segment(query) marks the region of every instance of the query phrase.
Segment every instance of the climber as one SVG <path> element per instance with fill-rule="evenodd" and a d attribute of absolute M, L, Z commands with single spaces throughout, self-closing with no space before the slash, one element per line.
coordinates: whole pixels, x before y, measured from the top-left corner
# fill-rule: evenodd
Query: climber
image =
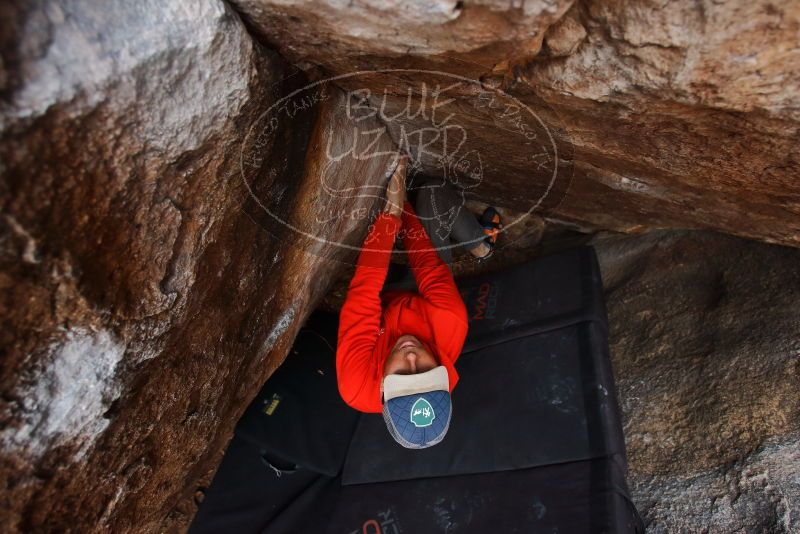
<path fill-rule="evenodd" d="M 408 448 L 425 448 L 439 443 L 447 432 L 451 415 L 450 393 L 459 379 L 454 366 L 463 346 L 468 329 L 466 309 L 458 291 L 448 264 L 453 260 L 449 242 L 450 237 L 476 257 L 486 260 L 494 250 L 498 233 L 502 226 L 499 214 L 494 208 L 487 208 L 480 221 L 465 208 L 454 188 L 445 181 L 431 182 L 419 189 L 416 203 L 422 223 L 406 198 L 407 156 L 401 156 L 387 188 L 385 208 L 372 225 L 364 242 L 340 317 L 336 363 L 339 392 L 348 405 L 363 412 L 382 413 L 390 433 L 397 442 Z M 393 245 L 399 233 L 408 254 L 413 279 L 385 285 Z M 418 292 L 407 289 L 416 282 Z"/>

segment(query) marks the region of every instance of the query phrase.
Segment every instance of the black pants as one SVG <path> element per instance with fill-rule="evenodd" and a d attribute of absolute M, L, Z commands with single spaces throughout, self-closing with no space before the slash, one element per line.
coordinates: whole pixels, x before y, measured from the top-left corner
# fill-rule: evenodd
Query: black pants
<path fill-rule="evenodd" d="M 471 250 L 479 246 L 485 238 L 483 228 L 475 216 L 465 206 L 463 193 L 444 179 L 425 178 L 412 186 L 416 193 L 415 210 L 421 223 L 442 260 L 448 264 L 452 264 L 453 248 L 460 246 L 466 250 Z M 384 288 L 389 289 L 412 289 L 416 287 L 412 274 L 409 269 L 401 265 L 392 264 Z"/>

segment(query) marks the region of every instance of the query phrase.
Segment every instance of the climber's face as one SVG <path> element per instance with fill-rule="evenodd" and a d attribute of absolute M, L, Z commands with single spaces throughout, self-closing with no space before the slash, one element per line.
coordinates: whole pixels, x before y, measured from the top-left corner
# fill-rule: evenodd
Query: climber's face
<path fill-rule="evenodd" d="M 384 367 L 384 377 L 391 374 L 415 374 L 430 371 L 439 365 L 435 357 L 419 339 L 412 335 L 402 335 L 397 340 L 390 352 L 386 360 Z"/>

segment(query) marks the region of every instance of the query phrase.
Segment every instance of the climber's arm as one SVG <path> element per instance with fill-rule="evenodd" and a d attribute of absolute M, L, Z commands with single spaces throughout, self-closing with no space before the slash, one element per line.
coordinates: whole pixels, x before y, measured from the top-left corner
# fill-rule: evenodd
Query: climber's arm
<path fill-rule="evenodd" d="M 341 311 L 336 358 L 337 376 L 340 394 L 345 402 L 357 409 L 364 409 L 358 406 L 358 399 L 368 376 L 375 372 L 373 354 L 381 326 L 382 314 L 380 295 L 388 269 L 391 253 L 396 236 L 401 224 L 400 218 L 384 212 L 376 219 L 369 232 L 360 253 L 355 274 L 350 284 L 346 299 Z"/>
<path fill-rule="evenodd" d="M 406 202 L 403 209 L 403 244 L 409 255 L 409 261 L 420 293 L 432 304 L 438 308 L 450 311 L 466 325 L 467 319 L 466 309 L 456 285 L 449 267 L 440 257 L 410 203 Z"/>

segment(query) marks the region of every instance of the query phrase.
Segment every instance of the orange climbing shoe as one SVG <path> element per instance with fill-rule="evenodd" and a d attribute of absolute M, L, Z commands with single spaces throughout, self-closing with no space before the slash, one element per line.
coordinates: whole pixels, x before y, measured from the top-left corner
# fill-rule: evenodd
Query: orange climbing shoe
<path fill-rule="evenodd" d="M 494 207 L 487 207 L 479 219 L 479 221 L 483 228 L 485 234 L 484 241 L 489 248 L 489 252 L 477 260 L 480 262 L 484 262 L 491 258 L 494 252 L 499 232 L 503 227 L 501 216 Z"/>
<path fill-rule="evenodd" d="M 486 236 L 485 240 L 493 249 L 496 243 L 498 235 L 503 226 L 501 217 L 499 213 L 495 208 L 490 206 L 486 208 L 480 218 L 480 222 L 484 229 Z"/>

